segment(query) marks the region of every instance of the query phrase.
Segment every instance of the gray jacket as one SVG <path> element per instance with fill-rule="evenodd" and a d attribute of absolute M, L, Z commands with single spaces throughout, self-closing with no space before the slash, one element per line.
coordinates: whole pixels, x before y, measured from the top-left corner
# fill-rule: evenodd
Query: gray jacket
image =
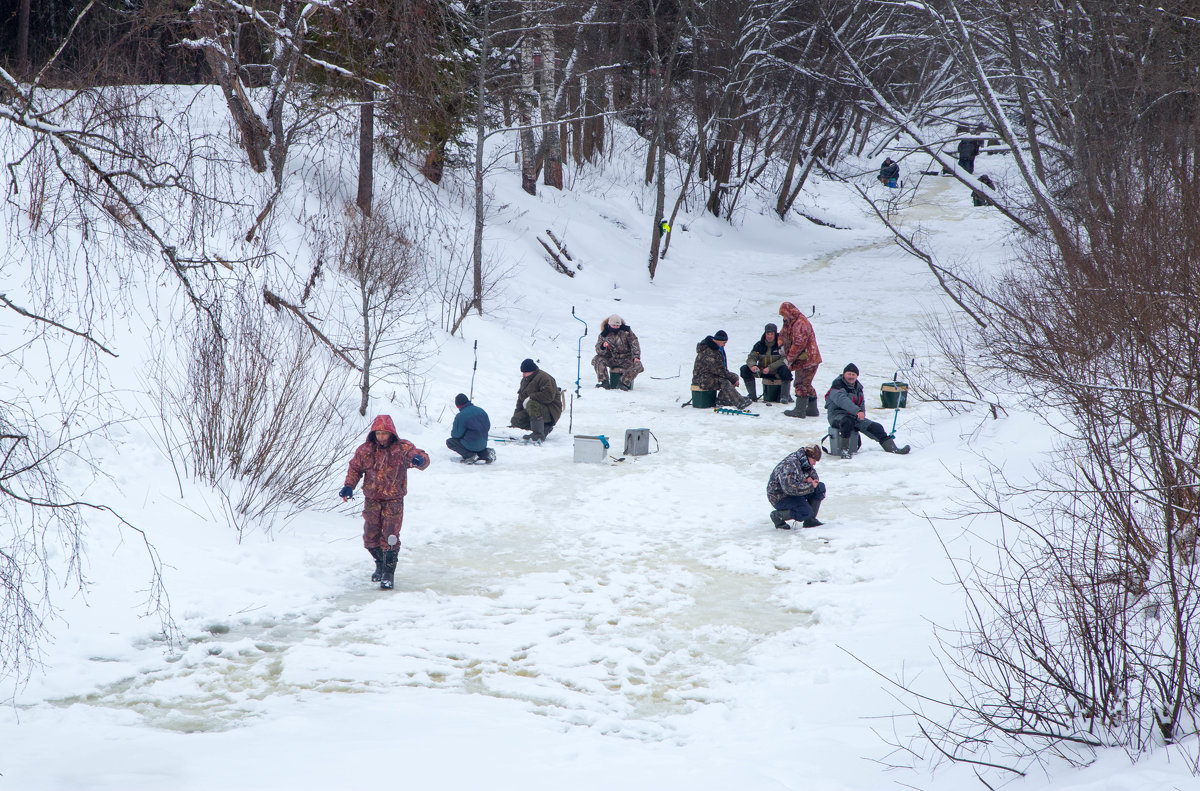
<path fill-rule="evenodd" d="M 859 412 L 866 412 L 864 391 L 860 381 L 856 381 L 853 386 L 849 385 L 842 376 L 838 376 L 833 382 L 825 397 L 825 408 L 828 421 L 831 426 L 836 426 L 842 417 L 848 415 L 856 419 Z"/>

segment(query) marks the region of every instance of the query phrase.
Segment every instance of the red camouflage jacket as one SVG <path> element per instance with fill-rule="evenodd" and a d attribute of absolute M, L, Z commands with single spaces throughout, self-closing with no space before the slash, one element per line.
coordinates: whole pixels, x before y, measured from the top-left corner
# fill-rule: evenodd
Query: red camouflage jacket
<path fill-rule="evenodd" d="M 353 487 L 363 478 L 362 492 L 365 498 L 373 500 L 400 500 L 407 494 L 407 470 L 411 465 L 423 470 L 429 466 L 429 454 L 409 441 L 398 437 L 391 416 L 379 415 L 373 421 L 367 441 L 360 445 L 351 460 L 344 485 Z M 374 432 L 379 430 L 388 431 L 394 439 L 385 447 L 375 441 Z M 414 465 L 411 460 L 418 455 L 423 457 L 423 464 Z"/>
<path fill-rule="evenodd" d="M 822 361 L 812 325 L 799 309 L 789 302 L 783 302 L 778 310 L 784 321 L 778 335 L 780 343 L 791 366 L 798 368 L 817 367 Z"/>

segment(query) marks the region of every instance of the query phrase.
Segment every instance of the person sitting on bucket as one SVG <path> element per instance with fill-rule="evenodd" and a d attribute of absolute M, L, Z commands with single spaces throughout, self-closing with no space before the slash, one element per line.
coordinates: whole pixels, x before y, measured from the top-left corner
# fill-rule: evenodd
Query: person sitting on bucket
<path fill-rule="evenodd" d="M 893 188 L 897 187 L 900 173 L 899 165 L 888 156 L 881 165 L 879 170 L 878 179 L 882 185 Z"/>
<path fill-rule="evenodd" d="M 641 353 L 639 339 L 619 315 L 614 314 L 605 320 L 604 327 L 597 339 L 595 347 L 596 354 L 592 361 L 598 380 L 596 387 L 609 388 L 609 370 L 614 369 L 622 371 L 617 388 L 626 391 L 631 390 L 634 379 L 645 369 L 640 362 Z"/>
<path fill-rule="evenodd" d="M 781 389 L 779 402 L 784 404 L 792 403 L 790 392 L 792 375 L 778 338 L 777 326 L 773 323 L 767 323 L 760 339 L 752 348 L 745 365 L 741 366 L 739 373 L 746 387 L 749 397 L 754 401 L 758 400 L 756 390 L 755 375 L 764 377 L 764 396 L 766 385 L 765 378 L 772 378 L 778 380 Z"/>
<path fill-rule="evenodd" d="M 520 365 L 522 379 L 518 389 L 516 409 L 510 421 L 512 427 L 530 430 L 531 433 L 524 435 L 523 439 L 540 443 L 545 440 L 562 413 L 562 405 L 556 380 L 549 374 L 539 369 L 535 361 L 527 357 Z"/>
<path fill-rule="evenodd" d="M 821 459 L 822 453 L 819 444 L 798 449 L 779 462 L 771 473 L 767 488 L 767 496 L 773 508 L 770 517 L 776 529 L 791 529 L 788 520 L 798 520 L 806 529 L 823 525 L 817 518 L 817 514 L 826 495 L 826 486 L 821 482 L 813 465 Z"/>
<path fill-rule="evenodd" d="M 847 442 L 853 431 L 857 430 L 880 443 L 885 451 L 898 454 L 907 454 L 911 450 L 908 445 L 898 448 L 893 437 L 889 435 L 882 425 L 866 418 L 864 389 L 858 379 L 859 371 L 855 364 L 851 363 L 844 368 L 843 374 L 834 380 L 825 397 L 825 405 L 829 425 L 838 432 L 843 441 L 841 445 L 841 457 L 848 460 L 851 456 Z"/>
<path fill-rule="evenodd" d="M 447 447 L 459 454 L 463 463 L 473 463 L 482 458 L 488 465 L 496 460 L 495 450 L 487 447 L 490 419 L 484 410 L 471 402 L 466 394 L 458 393 L 453 401 L 459 411 L 452 424 L 451 437 L 446 440 Z"/>
<path fill-rule="evenodd" d="M 399 542 L 398 537 L 402 527 L 404 498 L 407 492 L 407 471 L 411 466 L 424 471 L 429 465 L 429 455 L 409 441 L 398 437 L 393 421 L 388 415 L 379 415 L 374 420 L 365 442 L 357 448 L 350 462 L 344 485 L 339 494 L 344 502 L 352 497 L 357 483 L 363 479 L 364 507 L 362 513 L 364 520 L 363 543 L 375 562 L 375 571 L 370 579 L 380 582 L 380 589 L 393 589 Z"/>
<path fill-rule="evenodd" d="M 707 336 L 697 344 L 693 372 L 692 385 L 701 390 L 717 392 L 716 400 L 719 405 L 728 406 L 744 409 L 752 403 L 751 399 L 742 395 L 736 388 L 738 376 L 728 370 L 724 348 L 728 340 L 727 332 L 719 330 L 712 335 Z"/>

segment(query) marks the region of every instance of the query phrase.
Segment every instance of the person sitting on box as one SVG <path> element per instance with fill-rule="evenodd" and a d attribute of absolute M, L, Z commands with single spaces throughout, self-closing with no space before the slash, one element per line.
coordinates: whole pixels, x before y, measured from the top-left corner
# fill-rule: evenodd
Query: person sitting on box
<path fill-rule="evenodd" d="M 741 367 L 739 373 L 746 387 L 748 395 L 753 401 L 757 401 L 755 375 L 764 379 L 764 398 L 768 379 L 776 379 L 780 386 L 780 394 L 779 402 L 786 404 L 793 401 L 789 391 L 792 379 L 792 375 L 780 344 L 777 327 L 773 322 L 765 325 L 764 332 L 748 356 L 746 364 Z"/>
<path fill-rule="evenodd" d="M 851 363 L 844 368 L 843 374 L 834 380 L 825 397 L 825 406 L 829 425 L 838 431 L 842 440 L 841 458 L 846 459 L 852 458 L 847 442 L 855 429 L 879 442 L 883 449 L 889 453 L 906 454 L 911 450 L 908 445 L 898 448 L 894 439 L 882 425 L 866 418 L 864 389 L 858 379 L 859 371 L 855 364 Z"/>

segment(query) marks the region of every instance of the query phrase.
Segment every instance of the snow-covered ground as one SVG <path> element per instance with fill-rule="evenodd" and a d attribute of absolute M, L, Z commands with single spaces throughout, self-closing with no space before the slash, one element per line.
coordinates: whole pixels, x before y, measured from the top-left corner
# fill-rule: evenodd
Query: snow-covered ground
<path fill-rule="evenodd" d="M 873 443 L 849 463 L 827 457 L 817 466 L 829 490 L 819 529 L 785 532 L 771 528 L 766 479 L 780 457 L 825 435 L 825 417 L 796 420 L 765 404 L 759 417 L 728 416 L 685 407 L 696 342 L 724 328 L 734 369 L 786 299 L 811 312 L 824 360 L 815 383 L 821 393 L 849 361 L 859 365 L 875 418 L 890 428 L 893 414 L 879 408 L 878 391 L 904 357 L 924 349 L 919 322 L 943 301 L 924 264 L 902 253 L 849 189 L 814 181 L 803 208 L 842 228 L 746 212 L 733 226 L 696 211 L 677 220 L 670 252 L 652 285 L 646 275 L 648 201 L 637 184 L 638 151 L 630 150 L 575 178 L 570 191 L 523 195 L 511 171 L 490 175 L 498 209 L 487 234 L 492 254 L 515 271 L 493 313 L 467 320 L 461 337 L 440 337 L 423 412 L 378 401 L 373 412 L 390 412 L 402 434 L 432 453 L 432 467 L 412 474 L 395 592 L 376 590 L 354 507 L 305 515 L 271 537 L 251 533 L 240 543 L 199 489 L 181 485 L 150 439 L 132 430 L 113 463 L 123 513 L 147 532 L 166 564 L 172 610 L 188 641 L 172 649 L 153 639 L 158 623 L 137 617 L 142 550 L 110 525 L 99 523 L 88 539 L 88 594 L 63 602 L 45 666 L 0 714 L 0 789 L 310 789 L 384 787 L 420 789 L 796 789 L 967 788 L 978 783 L 968 770 L 901 770 L 887 740 L 912 731 L 886 678 L 915 684 L 935 694 L 945 688 L 932 653 L 930 622 L 953 624 L 960 604 L 941 541 L 928 518 L 948 514 L 962 492 L 955 479 L 983 470 L 983 456 L 1021 468 L 1049 443 L 1031 415 L 950 417 L 937 406 L 913 401 L 899 415 L 896 434 L 912 455 L 886 455 Z M 498 443 L 496 465 L 462 466 L 445 447 L 456 393 L 471 389 L 501 435 L 513 407 L 521 359 L 531 357 L 574 394 L 580 330 L 571 309 L 586 320 L 580 395 L 543 447 Z M 896 215 L 941 256 L 991 265 L 1003 260 L 1006 225 L 996 212 L 971 207 L 968 190 L 950 179 L 906 174 L 916 194 Z M 1165 754 L 1135 765 L 1113 753 L 1082 772 L 1054 765 L 1012 787 L 1118 791 L 1198 787 L 1182 759 Z M 595 390 L 589 360 L 602 319 L 616 311 L 640 337 L 646 370 L 630 393 Z M 650 428 L 657 453 L 596 464 L 574 464 L 571 434 L 607 435 L 617 458 L 626 428 Z M 550 269 L 533 237 L 548 227 L 564 240 L 583 268 L 572 280 Z M 943 540 L 966 552 L 955 524 L 940 522 Z"/>

